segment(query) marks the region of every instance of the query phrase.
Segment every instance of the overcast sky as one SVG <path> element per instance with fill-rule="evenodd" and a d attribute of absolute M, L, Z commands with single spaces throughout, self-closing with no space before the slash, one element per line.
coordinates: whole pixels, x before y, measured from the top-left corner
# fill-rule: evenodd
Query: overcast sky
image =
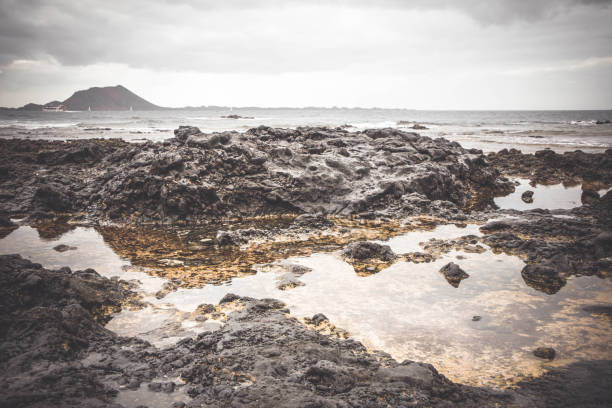
<path fill-rule="evenodd" d="M 299 1 L 295 0 L 190 0 L 72 1 L 2 0 L 0 4 L 0 106 L 19 106 L 29 102 L 45 103 L 53 99 L 67 99 L 76 89 L 121 84 L 153 103 L 165 106 L 206 105 L 259 106 L 330 106 L 397 107 L 426 109 L 612 109 L 612 0 L 382 0 L 378 1 L 356 0 Z"/>

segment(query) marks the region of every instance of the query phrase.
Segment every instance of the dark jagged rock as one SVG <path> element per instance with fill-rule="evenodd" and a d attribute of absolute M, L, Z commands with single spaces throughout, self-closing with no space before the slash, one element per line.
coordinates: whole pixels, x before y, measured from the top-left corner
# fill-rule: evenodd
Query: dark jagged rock
<path fill-rule="evenodd" d="M 452 287 L 458 288 L 462 279 L 466 279 L 470 276 L 464 271 L 456 264 L 451 262 L 441 268 L 440 272 L 445 278 Z"/>
<path fill-rule="evenodd" d="M 330 320 L 327 317 L 321 313 L 318 313 L 311 318 L 312 323 L 316 325 L 320 325 L 322 322 Z"/>
<path fill-rule="evenodd" d="M 456 406 L 475 406 L 510 402 L 509 396 L 490 394 L 482 390 L 452 384 L 429 365 L 408 361 L 398 363 L 382 352 L 370 353 L 359 343 L 352 340 L 340 340 L 307 328 L 295 319 L 286 317 L 284 305 L 279 302 L 238 298 L 243 307 L 229 317 L 228 321 L 219 331 L 201 334 L 196 338 L 181 341 L 170 353 L 191 357 L 177 372 L 187 383 L 192 405 L 213 407 L 232 406 L 256 407 L 261 406 L 295 407 L 312 406 L 394 407 L 423 406 L 442 406 L 451 402 Z M 307 320 L 323 327 L 328 321 L 322 314 Z M 248 387 L 238 386 L 247 378 L 252 379 Z"/>
<path fill-rule="evenodd" d="M 0 240 L 8 235 L 13 231 L 18 228 L 18 225 L 11 221 L 10 217 L 8 215 L 0 214 Z"/>
<path fill-rule="evenodd" d="M 60 244 L 56 246 L 53 249 L 58 252 L 64 252 L 77 249 L 76 247 L 65 245 L 67 244 Z"/>
<path fill-rule="evenodd" d="M 507 174 L 519 177 L 528 178 L 533 182 L 540 184 L 571 183 L 575 184 L 582 181 L 601 182 L 607 185 L 612 184 L 612 148 L 603 153 L 586 153 L 579 150 L 560 154 L 550 150 L 544 150 L 538 151 L 534 154 L 525 154 L 515 149 L 504 149 L 496 153 L 489 153 L 486 158 L 494 166 Z"/>
<path fill-rule="evenodd" d="M 305 325 L 289 315 L 284 303 L 271 299 L 254 299 L 228 294 L 216 307 L 208 304 L 200 305 L 194 313 L 205 319 L 208 314 L 225 317 L 225 324 L 215 331 L 202 333 L 160 350 L 141 340 L 116 336 L 98 324 L 108 319 L 108 307 L 117 309 L 130 295 L 119 281 L 102 278 L 91 269 L 72 273 L 66 268 L 55 271 L 47 270 L 16 255 L 0 257 L 0 322 L 3 329 L 0 333 L 0 391 L 3 406 L 36 407 L 48 406 L 79 407 L 117 406 L 115 398 L 120 391 L 142 389 L 175 395 L 179 387 L 190 396 L 187 405 L 214 407 L 236 406 L 249 407 L 273 406 L 286 407 L 318 406 L 385 407 L 446 407 L 515 406 L 519 403 L 540 406 L 549 396 L 541 391 L 541 379 L 521 383 L 516 402 L 512 394 L 454 384 L 436 371 L 432 365 L 410 361 L 396 362 L 387 353 L 370 351 L 354 340 L 322 334 L 319 330 L 328 330 L 332 325 L 324 315 L 318 314 L 307 320 Z M 575 392 L 572 401 L 585 398 L 585 393 Z M 174 382 L 170 378 L 181 378 L 185 384 Z"/>
<path fill-rule="evenodd" d="M 599 192 L 595 191 L 586 189 L 582 191 L 581 198 L 581 202 L 584 204 L 593 204 L 598 202 L 600 198 Z"/>
<path fill-rule="evenodd" d="M 566 279 L 561 276 L 555 268 L 549 266 L 529 264 L 525 266 L 521 272 L 523 279 L 527 285 L 537 290 L 551 295 L 557 293 L 566 283 Z"/>
<path fill-rule="evenodd" d="M 179 126 L 179 128 L 174 130 L 174 134 L 177 140 L 184 143 L 187 139 L 189 136 L 196 135 L 201 135 L 202 133 L 199 128 L 191 126 Z"/>
<path fill-rule="evenodd" d="M 236 295 L 232 293 L 227 293 L 219 302 L 220 305 L 226 303 L 232 302 L 236 300 L 240 299 L 240 296 Z"/>
<path fill-rule="evenodd" d="M 96 140 L 60 142 L 0 140 L 0 157 L 11 177 L 2 180 L 0 200 L 0 211 L 30 215 L 36 212 L 84 214 L 91 219 L 130 222 L 145 221 L 199 221 L 222 216 L 255 216 L 273 214 L 309 214 L 323 221 L 325 215 L 375 213 L 397 216 L 425 213 L 459 216 L 473 205 L 473 194 L 488 196 L 508 190 L 509 183 L 477 152 L 461 148 L 457 143 L 425 137 L 395 129 L 378 129 L 350 133 L 342 129 L 309 127 L 293 129 L 277 129 L 261 126 L 243 133 L 231 132 L 204 134 L 196 127 L 182 126 L 175 130 L 175 138 L 159 143 L 148 142 L 138 145 L 116 141 Z"/>
<path fill-rule="evenodd" d="M 252 239 L 265 237 L 270 234 L 266 231 L 258 229 L 250 228 L 248 229 L 242 229 L 231 231 L 218 231 L 216 238 L 217 244 L 220 246 L 239 246 L 247 243 Z"/>
<path fill-rule="evenodd" d="M 534 192 L 530 190 L 528 190 L 524 192 L 523 193 L 521 196 L 522 201 L 526 203 L 533 203 L 533 198 Z"/>
<path fill-rule="evenodd" d="M 385 262 L 391 262 L 397 259 L 397 255 L 392 252 L 391 248 L 387 245 L 383 245 L 367 241 L 360 241 L 349 244 L 342 252 L 342 255 L 347 258 L 359 261 L 378 260 Z"/>
<path fill-rule="evenodd" d="M 536 357 L 548 360 L 553 360 L 555 357 L 556 353 L 554 349 L 549 347 L 539 347 L 533 351 L 533 353 Z"/>
<path fill-rule="evenodd" d="M 516 384 L 517 401 L 525 401 L 518 405 L 540 408 L 546 408 L 550 407 L 561 408 L 589 407 L 593 408 L 609 406 L 612 399 L 612 391 L 609 386 L 609 379 L 612 374 L 612 360 L 600 360 L 598 361 L 583 361 L 574 363 L 561 367 L 547 369 L 546 373 L 538 377 L 524 380 Z"/>
<path fill-rule="evenodd" d="M 556 293 L 565 283 L 565 277 L 573 275 L 595 275 L 603 278 L 611 276 L 612 266 L 606 259 L 612 255 L 612 240 L 609 235 L 612 207 L 602 198 L 598 203 L 570 210 L 576 217 L 564 218 L 556 217 L 546 212 L 536 212 L 524 213 L 520 219 L 511 219 L 495 221 L 484 225 L 481 230 L 485 235 L 481 238 L 482 242 L 490 246 L 496 252 L 503 252 L 520 257 L 529 264 L 524 270 L 523 277 L 530 286 L 548 293 Z"/>
<path fill-rule="evenodd" d="M 34 205 L 39 208 L 45 210 L 51 210 L 61 212 L 67 212 L 72 210 L 72 204 L 73 200 L 69 191 L 62 186 L 50 183 L 40 185 L 37 189 L 32 200 Z"/>
<path fill-rule="evenodd" d="M 92 269 L 72 273 L 67 267 L 56 270 L 48 270 L 17 255 L 0 256 L 0 347 L 0 405 L 25 407 L 34 406 L 60 406 L 65 407 L 92 406 L 102 406 L 110 403 L 112 394 L 93 370 L 86 370 L 76 362 L 89 349 L 105 342 L 114 341 L 115 336 L 100 324 L 107 322 L 111 311 L 120 311 L 121 305 L 133 296 L 121 283 L 101 277 Z"/>

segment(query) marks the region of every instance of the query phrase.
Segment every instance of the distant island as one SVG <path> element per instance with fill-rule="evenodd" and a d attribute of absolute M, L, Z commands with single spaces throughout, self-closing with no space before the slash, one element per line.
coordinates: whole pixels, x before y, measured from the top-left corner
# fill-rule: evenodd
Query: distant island
<path fill-rule="evenodd" d="M 64 101 L 54 101 L 44 104 L 30 103 L 18 108 L 1 108 L 7 110 L 38 111 L 61 111 L 65 110 L 72 111 L 100 111 L 157 110 L 166 109 L 149 102 L 121 85 L 116 86 L 102 87 L 93 87 L 86 90 L 81 90 L 74 92 L 74 94 Z"/>

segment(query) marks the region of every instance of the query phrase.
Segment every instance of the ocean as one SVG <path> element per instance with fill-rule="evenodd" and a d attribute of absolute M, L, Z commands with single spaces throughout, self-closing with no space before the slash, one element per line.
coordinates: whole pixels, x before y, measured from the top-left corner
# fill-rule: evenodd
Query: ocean
<path fill-rule="evenodd" d="M 509 148 L 516 148 L 528 153 L 548 147 L 559 152 L 579 149 L 585 151 L 602 151 L 612 148 L 612 111 L 432 111 L 393 109 L 301 108 L 204 108 L 152 111 L 35 112 L 21 111 L 0 111 L 0 137 L 7 138 L 11 137 L 61 140 L 97 137 L 108 138 L 122 138 L 129 141 L 138 142 L 146 140 L 160 141 L 172 137 L 174 129 L 181 125 L 193 125 L 205 132 L 235 130 L 241 132 L 262 125 L 274 127 L 294 128 L 300 126 L 345 126 L 350 132 L 371 128 L 391 127 L 413 131 L 434 138 L 442 137 L 458 142 L 466 148 L 479 148 L 486 152 Z M 417 130 L 410 129 L 415 123 L 428 128 Z M 239 115 L 239 119 L 227 118 L 228 115 Z"/>

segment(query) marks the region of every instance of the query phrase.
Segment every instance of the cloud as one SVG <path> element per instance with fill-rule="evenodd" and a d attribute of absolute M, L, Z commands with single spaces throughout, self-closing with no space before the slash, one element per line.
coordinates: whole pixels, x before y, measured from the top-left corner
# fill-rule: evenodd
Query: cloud
<path fill-rule="evenodd" d="M 372 105 L 445 107 L 438 99 L 445 97 L 451 107 L 459 107 L 459 100 L 464 99 L 466 107 L 481 106 L 478 101 L 494 101 L 502 86 L 492 83 L 493 79 L 512 82 L 512 89 L 526 89 L 508 78 L 513 75 L 534 80 L 584 61 L 597 61 L 612 55 L 612 0 L 549 0 L 527 1 L 503 0 L 381 0 L 374 2 L 363 0 L 223 0 L 132 1 L 2 0 L 0 8 L 0 99 L 22 101 L 43 90 L 45 95 L 69 94 L 76 88 L 121 83 L 129 87 L 132 82 L 143 89 L 158 89 L 161 96 L 148 96 L 158 103 L 168 100 L 171 88 L 155 84 L 156 80 L 175 84 L 174 92 L 183 94 L 174 103 L 220 103 L 230 94 L 235 104 L 252 104 L 265 93 L 269 104 L 305 105 L 368 104 L 368 97 L 380 98 Z M 575 75 L 585 97 L 596 87 L 593 77 L 566 68 L 563 75 Z M 597 63 L 597 81 L 612 71 L 610 65 Z M 454 94 L 465 88 L 456 84 L 470 84 L 468 94 Z M 201 100 L 201 95 L 214 95 L 218 100 Z M 277 84 L 278 88 L 265 92 L 262 83 L 269 89 Z M 189 88 L 189 81 L 201 85 Z"/>
<path fill-rule="evenodd" d="M 128 1 L 69 1 L 5 0 L 0 7 L 0 67 L 18 59 L 54 59 L 65 65 L 85 65 L 97 63 L 123 63 L 136 67 L 214 72 L 298 72 L 302 70 L 324 70 L 349 64 L 361 64 L 372 58 L 387 58 L 407 45 L 412 46 L 408 36 L 415 36 L 414 27 L 421 15 L 443 34 L 463 35 L 439 24 L 463 26 L 465 22 L 458 14 L 471 17 L 484 24 L 497 24 L 515 21 L 533 21 L 576 8 L 589 6 L 591 14 L 598 13 L 592 6 L 609 7 L 611 0 L 550 0 L 528 1 L 486 0 L 416 0 L 412 1 L 384 0 L 373 5 L 363 0 L 351 1 L 343 0 L 302 2 L 293 0 L 251 1 L 244 0 L 208 1 L 183 0 L 179 2 L 138 0 Z M 420 27 L 436 46 L 436 31 Z M 455 15 L 455 21 L 450 21 L 449 15 Z"/>

